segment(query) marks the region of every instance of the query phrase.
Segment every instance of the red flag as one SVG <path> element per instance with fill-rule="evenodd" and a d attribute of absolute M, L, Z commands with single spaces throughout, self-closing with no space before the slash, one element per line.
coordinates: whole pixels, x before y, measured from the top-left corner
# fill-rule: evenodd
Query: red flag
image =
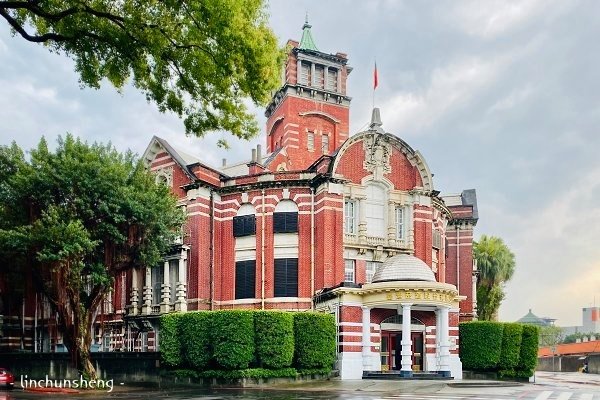
<path fill-rule="evenodd" d="M 374 75 L 374 91 L 377 88 L 378 84 L 378 75 L 377 66 L 375 62 Z"/>

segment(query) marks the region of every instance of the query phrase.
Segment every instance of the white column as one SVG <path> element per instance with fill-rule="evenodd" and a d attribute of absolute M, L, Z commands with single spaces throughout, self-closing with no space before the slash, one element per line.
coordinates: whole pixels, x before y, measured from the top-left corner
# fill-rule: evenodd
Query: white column
<path fill-rule="evenodd" d="M 144 291 L 144 304 L 142 308 L 142 314 L 150 314 L 152 310 L 152 295 L 151 268 L 147 266 L 145 270 Z"/>
<path fill-rule="evenodd" d="M 139 297 L 138 280 L 138 269 L 134 267 L 131 271 L 132 277 L 132 287 L 130 295 L 130 303 L 131 307 L 130 311 L 130 315 L 138 315 L 138 301 Z"/>
<path fill-rule="evenodd" d="M 440 360 L 438 373 L 449 378 L 450 374 L 450 368 L 449 359 L 450 355 L 449 350 L 449 311 L 448 307 L 442 306 L 438 308 L 440 322 L 439 357 Z"/>
<path fill-rule="evenodd" d="M 396 247 L 396 242 L 397 233 L 396 231 L 397 227 L 396 220 L 396 204 L 390 201 L 388 204 L 388 225 L 387 229 L 388 233 L 388 242 L 389 246 Z"/>
<path fill-rule="evenodd" d="M 366 206 L 364 198 L 358 198 L 358 212 L 359 220 L 358 229 L 359 243 L 366 243 L 366 234 L 367 230 L 366 215 Z"/>
<path fill-rule="evenodd" d="M 371 339 L 370 316 L 370 310 L 367 306 L 362 306 L 362 350 L 363 370 L 370 370 L 371 368 L 370 355 L 371 357 Z"/>
<path fill-rule="evenodd" d="M 187 275 L 186 271 L 187 255 L 187 250 L 183 249 L 180 257 L 178 267 L 178 275 L 177 290 L 176 294 L 177 296 L 175 306 L 175 310 L 184 312 L 187 311 L 187 293 L 186 289 Z"/>
<path fill-rule="evenodd" d="M 161 286 L 161 296 L 162 300 L 160 305 L 160 309 L 161 313 L 168 313 L 170 310 L 170 275 L 169 277 L 170 260 L 165 260 L 163 266 L 163 283 Z"/>
<path fill-rule="evenodd" d="M 401 370 L 400 372 L 401 376 L 412 376 L 412 351 L 411 328 L 411 304 L 402 304 L 402 335 L 401 348 L 402 346 L 401 355 Z"/>
<path fill-rule="evenodd" d="M 436 314 L 436 333 L 435 340 L 436 338 L 435 363 L 435 371 L 439 371 L 440 370 L 439 365 L 440 367 L 440 340 L 441 324 L 440 313 L 439 309 L 436 309 L 435 316 Z"/>

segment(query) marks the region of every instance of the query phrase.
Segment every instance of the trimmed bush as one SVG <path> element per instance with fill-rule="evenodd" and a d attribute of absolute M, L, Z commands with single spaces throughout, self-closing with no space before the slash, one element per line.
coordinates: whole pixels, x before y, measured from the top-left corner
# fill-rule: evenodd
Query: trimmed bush
<path fill-rule="evenodd" d="M 211 316 L 211 340 L 213 352 L 213 359 L 221 368 L 229 370 L 246 369 L 254 359 L 255 349 L 255 340 L 254 317 L 252 311 L 238 310 L 214 311 Z"/>
<path fill-rule="evenodd" d="M 290 367 L 292 365 L 294 353 L 294 319 L 292 314 L 288 312 L 272 311 L 258 311 L 254 313 L 255 333 L 256 355 L 258 366 L 264 368 L 277 369 Z"/>
<path fill-rule="evenodd" d="M 482 321 L 459 323 L 460 357 L 464 369 L 468 370 L 491 371 L 495 371 L 500 360 L 502 348 L 504 327 L 502 323 Z"/>
<path fill-rule="evenodd" d="M 160 332 L 159 343 L 161 355 L 161 359 L 164 364 L 169 367 L 177 367 L 183 365 L 182 348 L 179 333 L 179 325 L 181 318 L 184 314 L 180 313 L 175 313 L 173 314 L 165 314 L 160 317 Z"/>
<path fill-rule="evenodd" d="M 335 358 L 336 334 L 334 316 L 330 314 L 307 312 L 294 314 L 295 359 L 295 366 L 300 369 L 331 369 Z"/>
<path fill-rule="evenodd" d="M 211 334 L 211 321 L 212 313 L 205 311 L 183 313 L 180 319 L 179 328 L 181 337 L 183 356 L 189 366 L 199 370 L 205 369 L 208 367 L 212 357 L 210 344 Z"/>
<path fill-rule="evenodd" d="M 199 373 L 199 377 L 206 378 L 234 379 L 247 378 L 267 378 L 290 377 L 297 377 L 297 371 L 293 368 L 273 369 L 253 368 L 237 370 L 207 370 Z"/>
<path fill-rule="evenodd" d="M 538 360 L 539 328 L 533 325 L 522 325 L 522 337 L 519 362 L 516 367 L 516 376 L 522 378 L 528 378 L 533 376 Z"/>
<path fill-rule="evenodd" d="M 497 367 L 502 371 L 506 371 L 506 374 L 510 375 L 518 365 L 520 357 L 523 329 L 523 325 L 516 323 L 503 323 L 504 327 L 502 345 L 501 356 Z"/>

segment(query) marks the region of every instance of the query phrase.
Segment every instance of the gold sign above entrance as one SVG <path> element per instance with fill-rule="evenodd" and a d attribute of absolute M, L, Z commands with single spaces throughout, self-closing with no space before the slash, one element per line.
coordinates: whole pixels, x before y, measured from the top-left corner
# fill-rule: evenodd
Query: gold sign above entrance
<path fill-rule="evenodd" d="M 386 300 L 413 300 L 417 301 L 421 300 L 425 300 L 437 302 L 443 302 L 448 303 L 453 301 L 455 296 L 454 294 L 441 293 L 422 290 L 396 290 L 395 292 L 386 292 Z"/>

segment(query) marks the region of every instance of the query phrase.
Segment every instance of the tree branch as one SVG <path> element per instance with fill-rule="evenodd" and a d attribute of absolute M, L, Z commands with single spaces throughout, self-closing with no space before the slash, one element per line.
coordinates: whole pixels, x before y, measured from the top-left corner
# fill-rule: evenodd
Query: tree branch
<path fill-rule="evenodd" d="M 15 31 L 19 33 L 23 38 L 31 42 L 41 43 L 53 40 L 53 41 L 62 42 L 72 40 L 72 38 L 62 35 L 54 33 L 47 33 L 43 35 L 38 36 L 34 36 L 27 33 L 23 27 L 12 17 L 7 13 L 5 9 L 0 8 L 0 16 L 7 20 L 7 21 Z"/>

